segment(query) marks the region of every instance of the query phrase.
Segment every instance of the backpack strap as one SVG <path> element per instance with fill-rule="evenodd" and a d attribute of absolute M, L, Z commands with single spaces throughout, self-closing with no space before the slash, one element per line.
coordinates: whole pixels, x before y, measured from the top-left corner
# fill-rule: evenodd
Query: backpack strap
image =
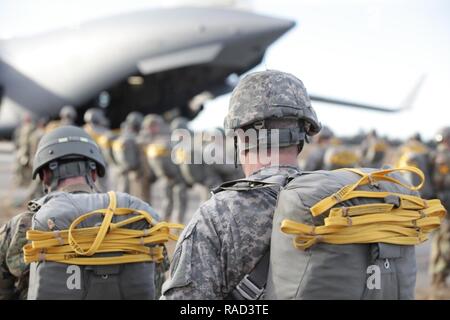
<path fill-rule="evenodd" d="M 48 201 L 49 197 L 49 195 L 46 195 L 38 199 L 36 199 L 30 200 L 27 204 L 27 206 L 28 210 L 34 213 L 35 213 Z"/>
<path fill-rule="evenodd" d="M 225 300 L 257 300 L 262 298 L 267 281 L 267 277 L 269 269 L 270 257 L 270 248 L 269 248 L 255 266 L 250 273 L 246 274 L 231 292 L 226 296 Z M 224 190 L 247 190 L 249 189 L 235 189 L 235 185 L 241 182 L 253 184 L 254 185 L 250 189 L 276 186 L 281 188 L 288 184 L 293 179 L 301 173 L 293 175 L 287 175 L 281 174 L 272 176 L 260 181 L 247 180 L 243 179 L 228 182 L 218 187 L 216 192 Z M 227 186 L 229 182 L 232 186 Z"/>
<path fill-rule="evenodd" d="M 215 194 L 219 192 L 227 190 L 240 191 L 244 191 L 254 189 L 264 188 L 271 187 L 283 187 L 300 174 L 298 171 L 296 174 L 292 174 L 282 173 L 267 177 L 261 180 L 251 179 L 244 178 L 225 182 L 211 190 L 212 193 Z"/>
<path fill-rule="evenodd" d="M 267 277 L 269 269 L 270 255 L 270 250 L 267 250 L 263 256 L 258 262 L 251 272 L 245 275 L 244 277 L 232 291 L 228 295 L 226 298 L 228 300 L 258 300 L 262 297 L 267 281 Z"/>

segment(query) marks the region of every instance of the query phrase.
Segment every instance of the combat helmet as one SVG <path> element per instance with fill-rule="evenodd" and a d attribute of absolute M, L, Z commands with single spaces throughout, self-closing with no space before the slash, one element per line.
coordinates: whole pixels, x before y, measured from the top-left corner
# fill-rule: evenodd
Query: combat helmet
<path fill-rule="evenodd" d="M 189 121 L 187 118 L 181 117 L 176 117 L 176 118 L 172 120 L 170 124 L 170 128 L 172 131 L 178 129 L 184 129 L 189 130 L 188 125 Z"/>
<path fill-rule="evenodd" d="M 242 128 L 254 127 L 256 129 L 264 129 L 264 121 L 268 119 L 297 119 L 299 126 L 296 128 L 287 128 L 279 129 L 279 146 L 297 145 L 320 131 L 321 125 L 318 120 L 315 112 L 311 105 L 309 97 L 302 81 L 291 74 L 273 70 L 252 73 L 244 77 L 233 91 L 230 101 L 229 110 L 224 122 L 224 128 L 235 130 Z"/>
<path fill-rule="evenodd" d="M 323 126 L 319 134 L 318 135 L 319 138 L 323 140 L 325 139 L 332 139 L 334 136 L 334 132 L 327 126 Z"/>
<path fill-rule="evenodd" d="M 51 189 L 55 188 L 60 180 L 77 176 L 85 176 L 89 184 L 94 188 L 94 185 L 90 173 L 94 169 L 101 178 L 105 175 L 105 163 L 98 146 L 84 130 L 78 127 L 72 126 L 61 126 L 49 132 L 42 137 L 38 145 L 36 153 L 33 161 L 32 176 L 34 180 L 39 173 L 42 180 L 42 169 L 47 168 L 51 170 L 52 174 Z"/>
<path fill-rule="evenodd" d="M 130 113 L 129 113 L 126 118 L 125 121 L 127 127 L 132 129 L 133 131 L 137 132 L 140 130 L 144 117 L 141 112 L 134 111 Z"/>
<path fill-rule="evenodd" d="M 439 130 L 435 137 L 435 139 L 437 143 L 441 143 L 445 141 L 450 141 L 450 127 L 444 127 Z"/>
<path fill-rule="evenodd" d="M 168 125 L 165 121 L 163 117 L 157 114 L 149 114 L 144 117 L 144 118 L 141 125 L 141 130 L 145 132 L 146 131 L 150 132 L 154 134 L 164 133 L 168 133 L 169 130 Z"/>
<path fill-rule="evenodd" d="M 106 118 L 102 109 L 96 108 L 89 108 L 84 114 L 84 122 L 88 124 L 98 125 L 102 125 L 106 122 Z"/>
<path fill-rule="evenodd" d="M 69 105 L 65 105 L 60 111 L 59 116 L 61 120 L 70 120 L 68 121 L 73 122 L 76 120 L 77 114 L 76 110 L 73 106 Z"/>

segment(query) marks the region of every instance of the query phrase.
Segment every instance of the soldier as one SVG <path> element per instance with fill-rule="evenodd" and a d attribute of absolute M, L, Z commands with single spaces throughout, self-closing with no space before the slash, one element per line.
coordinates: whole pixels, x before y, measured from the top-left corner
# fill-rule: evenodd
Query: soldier
<path fill-rule="evenodd" d="M 238 166 L 237 169 L 226 153 L 226 136 L 224 130 L 218 129 L 211 132 L 194 132 L 187 127 L 188 120 L 184 118 L 178 117 L 171 122 L 171 130 L 184 129 L 194 139 L 193 143 L 185 144 L 175 150 L 176 159 L 184 179 L 190 187 L 196 185 L 201 187 L 202 191 L 200 197 L 202 202 L 207 200 L 210 196 L 210 190 L 226 181 L 238 179 L 243 177 L 242 169 Z"/>
<path fill-rule="evenodd" d="M 232 149 L 230 149 L 233 145 L 232 141 L 230 142 L 230 137 L 226 135 L 223 128 L 218 128 L 213 131 L 213 136 L 219 139 L 214 139 L 214 141 L 209 141 L 204 147 L 203 155 L 210 155 L 214 154 L 214 157 L 222 160 L 222 163 L 215 163 L 211 165 L 212 168 L 220 178 L 221 183 L 232 180 L 243 178 L 244 176 L 242 169 L 239 164 L 237 167 L 233 163 L 232 155 L 233 155 Z M 212 186 L 217 186 L 217 184 Z"/>
<path fill-rule="evenodd" d="M 27 299 L 28 281 L 29 269 L 27 264 L 24 263 L 22 248 L 27 243 L 26 232 L 31 228 L 32 212 L 27 212 L 15 216 L 0 228 L 0 300 L 23 299 Z"/>
<path fill-rule="evenodd" d="M 353 148 L 349 146 L 343 145 L 337 146 L 330 146 L 325 153 L 323 159 L 323 170 L 334 170 L 342 168 L 350 168 L 359 167 L 360 157 L 357 151 Z"/>
<path fill-rule="evenodd" d="M 15 173 L 16 184 L 19 186 L 28 186 L 31 176 L 31 161 L 33 154 L 31 153 L 31 149 L 30 138 L 35 128 L 35 124 L 30 114 L 26 114 L 23 118 L 22 123 L 14 133 L 14 139 L 16 152 L 15 155 L 16 158 L 14 171 Z"/>
<path fill-rule="evenodd" d="M 155 136 L 153 125 L 154 117 L 158 115 L 150 114 L 144 117 L 141 126 L 139 133 L 136 140 L 138 145 L 140 149 L 140 155 L 141 171 L 142 180 L 147 182 L 142 184 L 142 193 L 147 195 L 148 199 L 151 199 L 152 196 L 151 191 L 151 185 L 156 182 L 156 177 L 154 173 L 150 167 L 147 160 L 146 151 L 147 147 L 151 144 Z"/>
<path fill-rule="evenodd" d="M 114 159 L 119 171 L 118 190 L 129 193 L 142 199 L 149 200 L 150 195 L 148 175 L 145 174 L 146 170 L 146 166 L 142 161 L 144 158 L 142 154 L 142 150 L 138 142 L 138 135 L 140 131 L 143 119 L 143 115 L 137 112 L 132 112 L 127 117 L 122 126 L 121 134 L 112 144 Z"/>
<path fill-rule="evenodd" d="M 361 161 L 363 166 L 374 168 L 381 168 L 384 163 L 388 146 L 387 142 L 383 139 L 378 136 L 376 130 L 371 130 L 362 144 L 362 159 Z"/>
<path fill-rule="evenodd" d="M 33 178 L 39 176 L 48 194 L 41 199 L 30 202 L 28 212 L 16 216 L 0 230 L 0 297 L 4 299 L 24 298 L 27 293 L 29 275 L 28 299 L 150 299 L 157 294 L 167 263 L 158 264 L 155 271 L 153 262 L 159 256 L 158 261 L 163 258 L 160 248 L 144 246 L 140 248 L 136 247 L 130 252 L 120 246 L 110 250 L 106 247 L 102 248 L 104 235 L 100 229 L 113 233 L 111 222 L 116 223 L 121 221 L 122 225 L 114 228 L 123 228 L 125 219 L 138 209 L 146 220 L 136 221 L 136 214 L 132 214 L 133 220 L 128 226 L 133 232 L 143 231 L 139 244 L 147 243 L 144 238 L 152 233 L 149 229 L 159 217 L 150 206 L 138 199 L 122 193 L 95 194 L 95 179 L 105 173 L 104 161 L 97 145 L 82 129 L 71 126 L 62 126 L 45 135 L 41 140 L 33 164 Z M 84 228 L 77 227 L 77 233 L 90 230 L 98 225 L 102 226 L 92 240 L 101 246 L 92 245 L 87 252 L 86 242 L 76 245 L 75 234 L 71 241 L 61 239 L 56 243 L 36 252 L 33 246 L 29 245 L 22 250 L 27 241 L 25 234 L 32 224 L 37 239 L 31 236 L 31 240 L 37 241 L 47 234 L 55 234 L 62 238 L 77 220 L 90 217 L 82 223 Z M 115 252 L 124 252 L 129 263 L 124 264 Z M 89 217 L 93 213 L 85 213 L 105 210 L 105 219 L 100 215 Z M 140 257 L 134 256 L 137 252 L 149 252 Z M 123 209 L 120 214 L 116 215 L 116 206 Z M 99 256 L 96 252 L 97 248 L 104 254 Z M 66 252 L 63 256 L 52 252 Z M 26 262 L 32 262 L 30 269 Z"/>
<path fill-rule="evenodd" d="M 165 221 L 169 219 L 180 222 L 184 221 L 186 206 L 186 183 L 181 173 L 180 168 L 177 164 L 173 162 L 171 156 L 172 150 L 172 146 L 170 134 L 170 127 L 160 115 L 154 115 L 147 120 L 152 134 L 152 142 L 147 146 L 146 153 L 148 163 L 152 171 L 161 184 L 163 190 L 162 199 L 162 211 Z"/>
<path fill-rule="evenodd" d="M 316 137 L 315 141 L 316 143 L 312 146 L 312 150 L 305 160 L 302 166 L 305 171 L 311 171 L 322 170 L 325 168 L 324 159 L 325 154 L 327 150 L 331 145 L 331 142 L 334 136 L 333 132 L 328 126 L 324 126 L 320 132 Z"/>
<path fill-rule="evenodd" d="M 102 109 L 96 108 L 89 108 L 85 113 L 83 118 L 85 123 L 83 126 L 83 128 L 100 147 L 102 147 L 101 143 L 104 136 L 109 134 L 109 130 L 106 124 L 108 121 Z M 108 157 L 108 154 L 104 155 Z"/>
<path fill-rule="evenodd" d="M 435 194 L 442 202 L 444 206 L 448 209 L 450 208 L 450 127 L 445 127 L 436 136 L 436 140 L 438 144 L 435 154 L 432 158 L 431 169 L 431 178 Z M 432 284 L 433 296 L 438 297 L 447 287 L 446 280 L 450 272 L 450 223 L 447 215 L 440 229 L 435 235 L 433 239 L 430 268 L 432 279 Z"/>
<path fill-rule="evenodd" d="M 242 79 L 232 93 L 228 115 L 225 119 L 225 128 L 233 130 L 241 164 L 247 178 L 223 184 L 214 190 L 214 196 L 199 208 L 182 234 L 175 250 L 170 279 L 163 286 L 163 299 L 222 299 L 257 300 L 267 294 L 267 298 L 342 299 L 413 299 L 416 272 L 414 246 L 406 243 L 417 244 L 426 239 L 420 236 L 429 231 L 414 223 L 419 218 L 437 215 L 440 219 L 447 213 L 439 204 L 419 198 L 414 186 L 406 186 L 398 173 L 395 178 L 385 175 L 396 172 L 370 169 L 355 169 L 312 172 L 301 174 L 297 166 L 297 157 L 302 150 L 306 137 L 318 133 L 321 127 L 302 82 L 292 75 L 272 70 L 249 74 Z M 393 231 L 400 226 L 395 218 L 387 227 L 377 211 L 391 213 L 404 205 L 414 211 L 414 216 L 397 232 Z M 426 226 L 437 229 L 441 220 L 435 219 Z M 361 215 L 371 221 L 355 226 Z M 340 210 L 335 221 L 330 209 Z M 406 198 L 411 199 L 418 205 L 404 204 Z M 376 269 L 373 278 L 367 275 Z M 414 168 L 407 168 L 413 172 L 421 173 Z M 326 225 L 330 220 L 334 221 L 330 227 Z"/>
<path fill-rule="evenodd" d="M 395 158 L 395 167 L 413 166 L 420 169 L 425 174 L 425 181 L 423 186 L 420 191 L 420 193 L 424 198 L 428 199 L 435 196 L 433 182 L 431 178 L 432 158 L 432 152 L 422 141 L 420 134 L 414 134 L 399 148 Z M 416 176 L 411 174 L 405 173 L 405 177 L 411 184 L 417 184 L 418 180 Z"/>
<path fill-rule="evenodd" d="M 105 191 L 109 189 L 109 177 L 110 165 L 113 161 L 111 145 L 113 139 L 112 134 L 106 125 L 108 121 L 102 109 L 96 108 L 89 108 L 85 113 L 83 118 L 85 123 L 83 126 L 83 128 L 91 137 L 97 144 L 100 148 L 103 156 L 106 161 L 106 172 L 105 176 L 98 179 L 96 184 L 100 191 Z"/>
<path fill-rule="evenodd" d="M 170 279 L 163 285 L 163 296 L 167 299 L 222 299 L 230 297 L 234 298 L 234 289 L 247 273 L 253 269 L 268 250 L 271 234 L 273 213 L 276 203 L 278 188 L 251 188 L 248 183 L 244 182 L 240 185 L 216 189 L 216 194 L 199 208 L 180 237 L 174 256 Z M 250 160 L 257 154 L 257 146 L 245 145 L 243 140 L 239 139 L 239 155 L 243 170 L 252 187 L 259 181 L 283 181 L 300 173 L 297 164 L 297 156 L 302 149 L 306 135 L 311 136 L 320 131 L 320 125 L 301 81 L 292 75 L 276 71 L 265 71 L 251 74 L 245 77 L 234 90 L 231 98 L 229 112 L 225 120 L 225 129 L 280 129 L 278 165 L 275 152 L 269 154 L 269 163 L 254 162 Z M 267 137 L 261 137 L 260 147 L 264 146 Z"/>
<path fill-rule="evenodd" d="M 30 137 L 31 153 L 34 157 L 37 151 L 38 145 L 41 139 L 45 133 L 45 129 L 46 119 L 43 118 L 37 121 L 36 128 L 33 132 Z M 42 187 L 38 180 L 34 179 L 29 186 L 27 192 L 25 199 L 26 203 L 31 200 L 42 197 L 44 195 Z"/>
<path fill-rule="evenodd" d="M 60 126 L 67 125 L 75 125 L 75 123 L 77 116 L 77 112 L 76 110 L 73 106 L 69 105 L 65 105 L 60 111 L 59 116 L 59 120 L 50 121 L 46 126 L 45 131 L 48 132 Z"/>

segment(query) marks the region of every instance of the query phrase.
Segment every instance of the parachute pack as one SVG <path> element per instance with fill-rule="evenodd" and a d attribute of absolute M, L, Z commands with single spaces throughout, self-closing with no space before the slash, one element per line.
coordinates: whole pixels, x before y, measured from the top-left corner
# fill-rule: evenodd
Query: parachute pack
<path fill-rule="evenodd" d="M 424 182 L 424 174 L 414 166 L 391 169 L 346 168 L 332 171 L 303 172 L 296 176 L 278 181 L 263 180 L 256 184 L 258 188 L 281 186 L 274 215 L 270 249 L 260 260 L 251 272 L 244 277 L 227 298 L 241 300 L 274 299 L 414 299 L 416 272 L 415 246 L 427 240 L 429 234 L 440 226 L 447 212 L 439 200 L 424 200 L 418 193 Z M 416 174 L 419 178 L 419 185 L 407 184 L 404 173 Z"/>
<path fill-rule="evenodd" d="M 412 167 L 403 168 L 382 170 L 349 168 L 332 171 L 306 172 L 289 182 L 280 193 L 274 217 L 270 253 L 270 259 L 265 298 L 270 299 L 413 299 L 416 279 L 415 246 L 425 241 L 430 233 L 439 227 L 446 211 L 439 200 L 423 200 L 417 191 L 423 184 L 424 176 L 419 169 Z M 401 172 L 410 172 L 420 177 L 421 183 L 415 186 L 407 184 L 403 178 Z"/>
<path fill-rule="evenodd" d="M 170 233 L 171 228 L 181 229 L 182 225 L 163 222 L 156 222 L 154 217 L 149 213 L 150 207 L 142 201 L 123 193 L 110 192 L 106 194 L 72 194 L 57 192 L 49 195 L 46 201 L 35 214 L 33 222 L 33 229 L 27 232 L 27 239 L 32 241 L 23 247 L 25 263 L 31 263 L 28 299 L 155 299 L 154 281 L 155 263 L 160 263 L 164 257 L 162 244 L 170 240 L 177 240 L 176 236 Z"/>

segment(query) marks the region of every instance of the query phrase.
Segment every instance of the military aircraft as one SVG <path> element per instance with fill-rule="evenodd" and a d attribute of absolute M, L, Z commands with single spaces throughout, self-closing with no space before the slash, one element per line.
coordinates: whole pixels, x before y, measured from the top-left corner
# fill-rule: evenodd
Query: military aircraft
<path fill-rule="evenodd" d="M 36 118 L 55 117 L 64 105 L 74 105 L 81 113 L 88 108 L 97 106 L 104 107 L 112 127 L 117 127 L 130 111 L 136 110 L 145 113 L 163 113 L 169 111 L 175 116 L 183 116 L 191 119 L 199 113 L 207 100 L 231 91 L 236 81 L 231 81 L 261 63 L 267 49 L 271 44 L 295 25 L 294 21 L 265 16 L 246 11 L 221 8 L 179 7 L 139 11 L 105 18 L 81 24 L 74 28 L 66 28 L 37 35 L 0 41 L 0 137 L 9 137 L 26 112 Z M 313 100 L 380 111 L 396 111 L 400 110 L 349 102 L 312 95 Z"/>
<path fill-rule="evenodd" d="M 64 105 L 73 105 L 81 111 L 99 105 L 104 107 L 113 127 L 117 127 L 130 111 L 138 110 L 144 113 L 160 113 L 173 109 L 178 110 L 179 115 L 192 118 L 200 111 L 205 100 L 231 91 L 233 86 L 230 75 L 240 75 L 260 63 L 268 46 L 296 24 L 292 21 L 264 16 L 245 11 L 220 8 L 182 7 L 140 11 L 119 15 L 81 24 L 76 28 L 68 28 L 30 37 L 18 38 L 0 42 L 0 85 L 2 92 L 0 111 L 0 135 L 8 136 L 20 120 L 22 115 L 27 112 L 36 117 L 55 116 Z"/>

